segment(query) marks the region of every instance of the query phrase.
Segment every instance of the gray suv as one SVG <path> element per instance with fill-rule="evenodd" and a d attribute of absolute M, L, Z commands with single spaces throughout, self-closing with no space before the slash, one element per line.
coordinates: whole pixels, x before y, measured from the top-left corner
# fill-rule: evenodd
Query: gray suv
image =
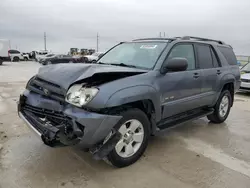
<path fill-rule="evenodd" d="M 113 47 L 107 52 L 94 64 L 69 64 L 51 65 L 40 68 L 38 74 L 30 79 L 27 84 L 26 89 L 20 97 L 18 108 L 19 115 L 40 137 L 45 144 L 54 147 L 61 145 L 67 146 L 76 144 L 92 153 L 95 159 L 104 159 L 118 168 L 127 166 L 137 161 L 145 151 L 150 137 L 184 122 L 206 116 L 212 123 L 223 123 L 228 116 L 234 100 L 234 94 L 240 85 L 240 73 L 232 47 L 221 41 L 187 36 L 189 37 L 163 38 L 153 38 L 139 39 L 129 42 L 123 42 Z"/>

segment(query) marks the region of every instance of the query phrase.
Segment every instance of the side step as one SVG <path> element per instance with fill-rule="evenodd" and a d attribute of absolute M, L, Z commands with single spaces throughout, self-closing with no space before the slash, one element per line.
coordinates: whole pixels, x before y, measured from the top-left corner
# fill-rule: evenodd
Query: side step
<path fill-rule="evenodd" d="M 161 121 L 157 126 L 158 128 L 157 132 L 165 131 L 165 130 L 174 128 L 186 122 L 192 121 L 196 119 L 198 119 L 211 114 L 215 111 L 212 109 L 203 110 L 199 109 L 200 110 L 195 110 L 187 112 L 177 115 L 174 116 Z"/>

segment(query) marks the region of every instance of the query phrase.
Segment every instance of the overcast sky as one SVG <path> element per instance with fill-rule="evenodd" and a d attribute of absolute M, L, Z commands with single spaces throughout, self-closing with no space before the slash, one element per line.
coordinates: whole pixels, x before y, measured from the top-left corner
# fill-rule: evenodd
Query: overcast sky
<path fill-rule="evenodd" d="M 70 0 L 0 0 L 0 38 L 10 39 L 12 48 L 17 48 L 21 51 L 26 52 L 44 49 L 43 34 L 46 30 L 47 36 L 47 48 L 55 52 L 68 52 L 70 47 L 85 48 L 96 48 L 96 34 L 99 33 L 100 37 L 100 51 L 103 51 L 111 47 L 118 42 L 143 37 L 158 37 L 160 32 L 165 32 L 167 37 L 180 36 L 188 35 L 213 38 L 222 40 L 232 45 L 237 54 L 241 54 L 250 55 L 250 0 L 170 0 Z"/>

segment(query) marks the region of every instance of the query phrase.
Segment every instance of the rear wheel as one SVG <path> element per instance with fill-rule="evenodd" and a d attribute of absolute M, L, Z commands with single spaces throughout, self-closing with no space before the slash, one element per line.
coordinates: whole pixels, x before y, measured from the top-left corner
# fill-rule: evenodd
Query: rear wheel
<path fill-rule="evenodd" d="M 1 66 L 3 62 L 0 58 L 0 64 Z"/>
<path fill-rule="evenodd" d="M 145 150 L 148 144 L 148 141 L 150 133 L 150 123 L 145 113 L 138 109 L 130 109 L 120 114 L 124 117 L 117 123 L 116 127 L 120 133 L 121 133 L 122 137 L 118 142 L 113 150 L 108 154 L 107 158 L 109 162 L 113 165 L 117 167 L 123 167 L 128 166 L 132 164 L 138 160 L 141 157 Z"/>
<path fill-rule="evenodd" d="M 224 122 L 227 118 L 229 114 L 231 107 L 232 102 L 232 98 L 231 94 L 228 90 L 224 90 L 220 95 L 220 96 L 214 108 L 214 113 L 206 117 L 212 122 L 215 123 L 220 123 Z"/>
<path fill-rule="evenodd" d="M 13 62 L 19 62 L 20 58 L 19 60 L 19 57 L 14 57 L 13 60 Z"/>

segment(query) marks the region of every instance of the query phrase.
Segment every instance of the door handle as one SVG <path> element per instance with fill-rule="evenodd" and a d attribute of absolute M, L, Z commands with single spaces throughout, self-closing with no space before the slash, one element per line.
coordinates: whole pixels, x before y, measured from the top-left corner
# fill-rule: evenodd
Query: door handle
<path fill-rule="evenodd" d="M 217 70 L 217 75 L 220 75 L 221 73 L 221 71 L 219 70 Z"/>
<path fill-rule="evenodd" d="M 199 73 L 194 73 L 193 77 L 195 78 L 199 78 L 200 77 Z"/>

